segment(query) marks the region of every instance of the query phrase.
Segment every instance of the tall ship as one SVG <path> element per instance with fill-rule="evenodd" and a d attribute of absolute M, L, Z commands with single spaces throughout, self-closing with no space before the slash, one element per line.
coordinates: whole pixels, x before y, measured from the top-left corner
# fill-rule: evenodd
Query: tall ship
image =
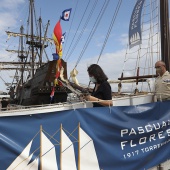
<path fill-rule="evenodd" d="M 59 84 L 54 85 L 58 67 L 58 61 L 55 59 L 50 59 L 45 50 L 50 44 L 55 46 L 53 38 L 48 38 L 47 36 L 48 28 L 50 24 L 50 21 L 47 22 L 43 35 L 42 20 L 41 16 L 37 20 L 35 10 L 34 0 L 29 0 L 29 16 L 27 21 L 28 25 L 26 31 L 23 26 L 23 24 L 20 28 L 20 32 L 16 32 L 6 31 L 8 37 L 19 37 L 19 45 L 18 50 L 7 49 L 8 53 L 9 52 L 17 53 L 18 61 L 12 62 L 1 62 L 2 64 L 7 65 L 11 65 L 14 67 L 7 67 L 3 69 L 15 70 L 15 74 L 11 83 L 9 83 L 9 93 L 11 97 L 11 102 L 15 104 L 28 106 L 29 105 L 35 105 L 55 103 L 62 102 L 67 102 L 67 95 L 70 91 L 65 87 L 58 83 Z M 63 70 L 62 75 L 64 79 L 67 79 L 67 63 L 61 59 L 61 63 Z M 54 93 L 53 100 L 50 100 L 50 95 L 53 90 Z M 50 58 L 53 58 L 51 53 Z"/>

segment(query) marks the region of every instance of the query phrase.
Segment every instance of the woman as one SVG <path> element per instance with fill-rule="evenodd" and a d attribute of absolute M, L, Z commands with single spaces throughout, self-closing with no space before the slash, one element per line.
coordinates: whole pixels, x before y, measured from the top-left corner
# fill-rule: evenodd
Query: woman
<path fill-rule="evenodd" d="M 112 94 L 111 87 L 107 80 L 108 80 L 108 78 L 105 74 L 100 66 L 96 64 L 93 64 L 89 66 L 87 70 L 88 72 L 90 81 L 94 83 L 95 85 L 95 86 L 91 94 L 91 95 L 84 96 L 86 100 L 94 102 L 93 103 L 93 107 L 111 106 L 112 106 Z"/>

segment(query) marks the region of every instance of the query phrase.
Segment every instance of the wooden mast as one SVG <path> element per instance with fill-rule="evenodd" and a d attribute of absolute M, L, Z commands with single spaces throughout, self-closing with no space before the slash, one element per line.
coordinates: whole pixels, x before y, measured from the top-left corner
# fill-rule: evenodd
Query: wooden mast
<path fill-rule="evenodd" d="M 33 29 L 34 28 L 33 23 L 33 6 L 34 0 L 30 0 L 30 10 L 31 24 L 31 43 L 32 41 L 31 46 L 32 58 L 32 62 L 31 66 L 32 70 L 31 77 L 34 77 L 34 48 L 33 41 L 34 43 Z"/>
<path fill-rule="evenodd" d="M 169 0 L 160 0 L 160 22 L 161 28 L 160 26 L 161 30 L 161 57 L 163 61 L 164 61 L 166 65 L 166 68 L 169 72 L 170 70 L 170 43 L 169 26 L 169 13 L 168 6 L 169 8 L 168 1 Z"/>
<path fill-rule="evenodd" d="M 39 20 L 39 27 L 40 33 L 40 37 L 39 42 L 40 40 L 39 44 L 41 44 L 42 38 L 41 34 L 42 34 L 41 26 L 42 28 L 41 24 L 42 26 L 42 20 L 40 15 Z M 42 66 L 42 56 L 40 54 L 39 62 L 40 62 L 40 66 Z M 42 46 L 40 46 L 40 52 L 41 54 L 42 48 Z"/>
<path fill-rule="evenodd" d="M 21 60 L 21 64 L 22 63 L 24 62 L 24 58 L 26 58 L 26 56 L 24 56 L 24 52 L 23 41 L 23 37 L 20 37 L 20 49 L 21 47 L 20 51 L 19 49 L 20 53 L 18 52 L 19 53 L 18 56 Z M 21 87 L 23 84 L 23 75 L 24 69 L 24 65 L 21 65 Z M 23 30 L 24 30 L 23 26 L 21 26 L 20 31 L 21 34 L 23 34 Z"/>

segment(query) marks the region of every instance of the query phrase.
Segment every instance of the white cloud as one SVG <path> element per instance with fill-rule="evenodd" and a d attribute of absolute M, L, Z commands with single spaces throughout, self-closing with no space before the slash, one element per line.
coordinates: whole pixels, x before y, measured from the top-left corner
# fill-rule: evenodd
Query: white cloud
<path fill-rule="evenodd" d="M 25 2 L 25 0 L 2 0 L 1 3 L 1 10 L 3 8 L 11 10 L 15 10 L 18 6 L 19 5 Z"/>
<path fill-rule="evenodd" d="M 0 13 L 1 17 L 0 22 L 0 28 L 1 36 L 5 34 L 5 30 L 7 30 L 7 28 L 12 26 L 16 25 L 16 18 L 14 18 L 12 13 L 4 12 L 6 13 Z"/>
<path fill-rule="evenodd" d="M 0 34 L 1 36 L 4 35 L 5 32 L 3 31 L 7 30 L 8 27 L 15 27 L 17 24 L 18 11 L 18 6 L 24 3 L 26 1 L 24 0 L 4 0 L 1 2 L 0 11 Z"/>

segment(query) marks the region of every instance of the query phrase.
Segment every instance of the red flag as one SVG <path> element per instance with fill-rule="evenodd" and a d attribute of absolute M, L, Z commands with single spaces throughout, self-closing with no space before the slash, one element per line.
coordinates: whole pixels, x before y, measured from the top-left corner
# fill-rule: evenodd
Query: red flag
<path fill-rule="evenodd" d="M 62 43 L 61 42 L 62 38 L 61 40 L 62 34 L 62 29 L 60 23 L 60 19 L 55 26 L 54 29 L 53 33 L 53 37 L 56 47 L 56 52 L 60 58 L 61 56 L 62 58 Z"/>
<path fill-rule="evenodd" d="M 55 88 L 53 86 L 50 97 L 51 98 L 51 102 L 54 96 Z"/>

